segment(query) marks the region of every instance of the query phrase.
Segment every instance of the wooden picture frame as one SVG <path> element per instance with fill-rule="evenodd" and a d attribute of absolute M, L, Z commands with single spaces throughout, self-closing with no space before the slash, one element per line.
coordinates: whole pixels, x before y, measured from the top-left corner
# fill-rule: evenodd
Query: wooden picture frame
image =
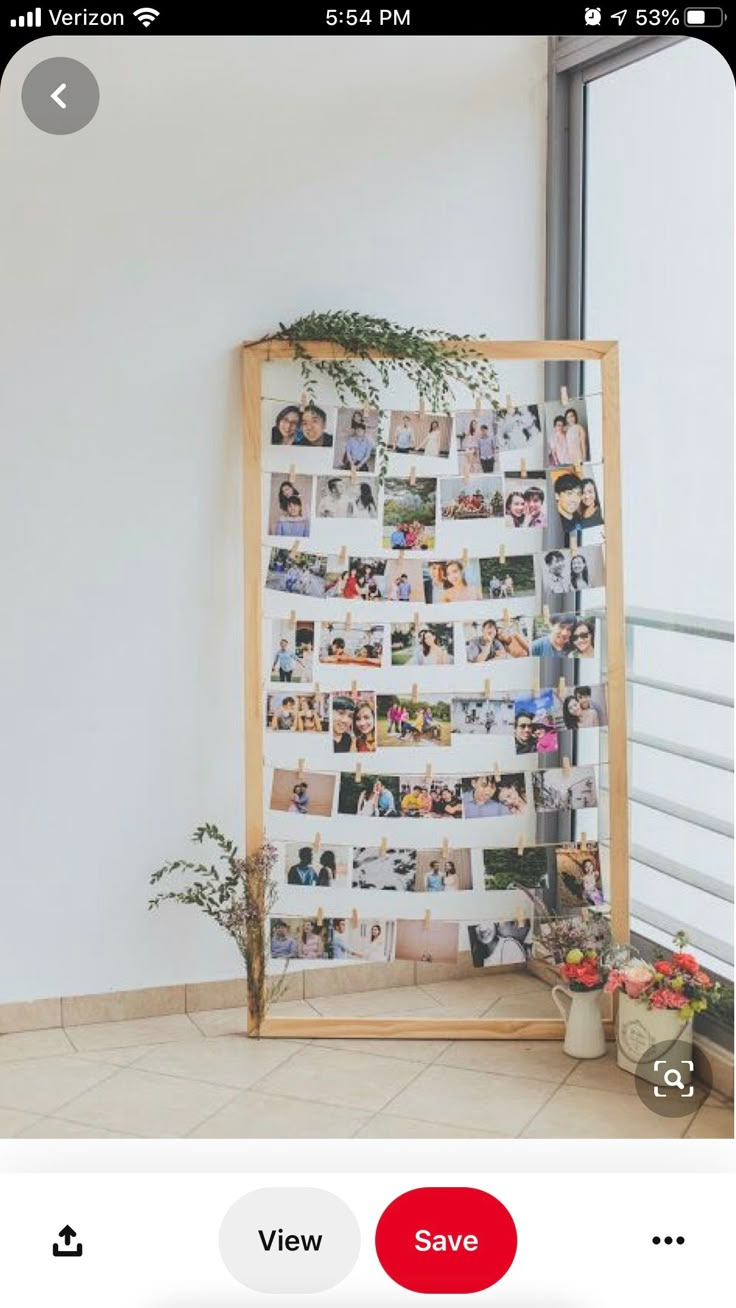
<path fill-rule="evenodd" d="M 625 625 L 623 590 L 622 518 L 618 342 L 609 341 L 501 341 L 469 340 L 468 347 L 492 361 L 590 361 L 601 365 L 603 463 L 605 470 L 606 520 L 605 526 L 607 639 L 609 819 L 611 929 L 617 942 L 629 939 L 629 851 Z M 263 600 L 261 567 L 262 533 L 262 364 L 272 361 L 294 361 L 293 349 L 289 341 L 244 342 L 242 349 L 243 420 L 242 496 L 244 603 L 245 796 L 245 850 L 253 853 L 263 842 L 265 805 L 262 642 Z M 563 1039 L 564 1021 L 546 1018 L 439 1017 L 379 1018 L 282 1017 L 267 1015 L 259 1025 L 249 1013 L 248 1034 L 266 1037 L 299 1038 L 506 1039 Z M 305 342 L 306 351 L 315 359 L 353 358 L 330 342 Z M 551 969 L 532 960 L 526 969 L 544 980 L 557 979 Z M 609 1017 L 604 1024 L 610 1038 L 613 1024 Z"/>

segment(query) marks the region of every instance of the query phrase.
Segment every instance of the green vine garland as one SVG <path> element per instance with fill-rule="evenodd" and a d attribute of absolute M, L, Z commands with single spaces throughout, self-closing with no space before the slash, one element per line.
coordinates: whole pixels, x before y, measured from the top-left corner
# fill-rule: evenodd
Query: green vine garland
<path fill-rule="evenodd" d="M 309 400 L 316 401 L 318 384 L 321 377 L 327 378 L 334 386 L 341 404 L 356 403 L 383 416 L 380 387 L 389 388 L 393 374 L 399 373 L 410 380 L 416 388 L 420 405 L 435 413 L 451 411 L 455 397 L 454 386 L 461 385 L 493 408 L 498 408 L 499 383 L 494 365 L 470 345 L 471 336 L 460 336 L 437 329 L 403 327 L 385 319 L 348 311 L 311 312 L 288 325 L 280 323 L 278 331 L 262 338 L 262 342 L 287 340 L 300 364 L 304 390 Z M 319 360 L 312 358 L 304 344 L 310 341 L 330 342 L 355 358 Z M 382 481 L 386 471 L 388 451 L 385 434 L 380 432 L 378 446 L 378 471 Z M 378 352 L 382 357 L 372 359 L 371 352 Z"/>

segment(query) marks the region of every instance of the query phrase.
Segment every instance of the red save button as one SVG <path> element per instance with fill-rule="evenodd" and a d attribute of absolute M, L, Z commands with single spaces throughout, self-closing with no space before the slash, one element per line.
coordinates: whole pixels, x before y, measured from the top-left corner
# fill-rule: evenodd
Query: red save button
<path fill-rule="evenodd" d="M 486 1192 L 470 1187 L 428 1187 L 408 1191 L 393 1201 L 382 1214 L 376 1230 L 376 1251 L 384 1271 L 399 1285 L 414 1292 L 440 1294 L 478 1292 L 498 1282 L 510 1268 L 517 1250 L 517 1231 L 511 1215 L 501 1202 Z"/>

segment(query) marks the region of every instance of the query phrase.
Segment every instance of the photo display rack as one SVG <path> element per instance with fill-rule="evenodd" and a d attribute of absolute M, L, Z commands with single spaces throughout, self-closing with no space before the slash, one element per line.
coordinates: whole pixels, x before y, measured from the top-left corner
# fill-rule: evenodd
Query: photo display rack
<path fill-rule="evenodd" d="M 443 520 L 457 509 L 450 482 L 478 483 L 482 491 L 489 461 L 471 475 L 462 471 L 457 414 L 452 451 L 458 457 L 457 467 L 448 457 L 446 474 L 438 462 L 448 451 L 426 443 L 403 454 L 401 472 L 395 470 L 403 437 L 394 428 L 402 424 L 398 408 L 391 416 L 389 480 L 393 486 L 402 476 L 413 488 L 426 474 L 436 478 L 437 537 L 429 535 L 425 552 L 420 555 L 410 539 L 406 549 L 393 547 L 401 538 L 390 534 L 397 529 L 387 507 L 389 489 L 380 490 L 376 468 L 365 476 L 375 488 L 375 508 L 366 508 L 366 516 L 376 513 L 371 525 L 373 548 L 359 547 L 359 540 L 366 540 L 367 523 L 342 522 L 342 535 L 349 544 L 341 547 L 314 543 L 289 519 L 320 516 L 324 496 L 335 492 L 326 486 L 329 477 L 357 481 L 348 463 L 338 461 L 345 444 L 345 434 L 338 450 L 340 423 L 330 435 L 329 463 L 313 461 L 316 451 L 308 450 L 309 465 L 300 459 L 300 449 L 276 448 L 276 462 L 269 435 L 271 419 L 264 420 L 264 364 L 294 365 L 293 346 L 287 341 L 245 342 L 242 351 L 243 419 L 242 504 L 245 745 L 245 850 L 252 855 L 268 840 L 285 848 L 280 875 L 284 885 L 284 901 L 280 894 L 271 916 L 284 918 L 283 934 L 288 937 L 288 919 L 310 919 L 317 935 L 322 932 L 323 918 L 365 928 L 367 941 L 369 923 L 391 930 L 391 950 L 385 961 L 403 958 L 426 962 L 424 954 L 410 952 L 421 928 L 431 930 L 432 923 L 461 922 L 457 932 L 467 931 L 472 951 L 477 924 L 502 917 L 520 926 L 525 914 L 532 920 L 531 900 L 522 888 L 488 889 L 489 880 L 478 882 L 478 859 L 486 857 L 483 847 L 522 854 L 546 845 L 559 870 L 560 849 L 586 850 L 585 813 L 553 811 L 555 778 L 595 772 L 597 795 L 606 792 L 607 824 L 604 832 L 595 813 L 597 846 L 601 863 L 605 857 L 606 900 L 613 938 L 622 943 L 629 938 L 629 860 L 625 617 L 623 595 L 623 570 L 618 343 L 591 341 L 501 341 L 468 340 L 468 348 L 497 364 L 523 361 L 536 364 L 573 362 L 600 365 L 599 418 L 599 447 L 594 453 L 589 444 L 585 456 L 597 469 L 599 503 L 603 503 L 604 525 L 593 534 L 575 529 L 566 534 L 542 531 L 505 532 L 483 548 L 460 546 L 464 522 L 451 523 L 455 536 L 446 546 L 442 538 Z M 580 596 L 563 598 L 559 606 L 553 596 L 539 589 L 544 557 L 556 548 L 573 556 L 584 549 L 592 538 L 605 562 L 605 579 L 597 585 L 604 593 L 603 603 L 592 601 L 588 626 L 595 625 L 597 672 L 588 675 L 583 658 L 512 657 L 470 671 L 458 657 L 445 669 L 432 668 L 433 679 L 425 679 L 423 667 L 397 669 L 395 683 L 392 654 L 395 624 L 403 629 L 442 622 L 453 625 L 455 646 L 463 642 L 469 629 L 467 606 L 437 605 L 426 581 L 432 560 L 454 558 L 479 569 L 483 589 L 474 626 L 481 627 L 485 613 L 510 623 L 517 607 L 530 616 L 518 619 L 522 640 L 527 638 L 527 656 L 539 632 L 549 634 L 556 613 L 571 607 L 580 616 Z M 270 733 L 278 711 L 291 712 L 291 706 L 283 706 L 284 685 L 274 678 L 274 632 L 288 621 L 294 626 L 301 620 L 314 631 L 335 625 L 341 629 L 372 620 L 373 610 L 385 631 L 388 648 L 382 647 L 383 669 L 372 708 L 377 756 L 390 762 L 373 763 L 370 753 L 341 755 L 329 764 L 323 751 L 317 763 L 307 758 L 310 738 L 294 729 L 278 735 L 279 754 L 275 761 L 269 751 Z M 541 688 L 552 688 L 558 710 L 572 698 L 567 693 L 595 675 L 598 684 L 592 690 L 605 692 L 605 717 L 600 717 L 601 730 L 560 734 L 556 753 L 537 756 L 532 772 L 525 765 L 529 760 L 494 763 L 495 735 L 473 744 L 484 747 L 481 762 L 457 764 L 442 761 L 445 750 L 431 747 L 439 741 L 442 724 L 433 723 L 436 739 L 421 753 L 422 765 L 416 763 L 425 735 L 413 735 L 403 758 L 399 727 L 391 723 L 386 727 L 385 703 L 396 696 L 416 702 L 417 698 L 448 699 L 452 715 L 464 713 L 473 721 L 465 701 L 494 698 L 513 704 L 518 721 L 520 699 L 539 696 Z M 391 916 L 402 920 L 386 922 L 385 891 L 379 908 L 355 878 L 356 855 L 368 856 L 370 844 L 382 855 L 407 842 L 408 837 L 395 838 L 392 823 L 382 818 L 394 815 L 375 806 L 369 811 L 367 805 L 376 801 L 375 789 L 365 797 L 363 779 L 375 773 L 386 774 L 382 791 L 398 809 L 399 826 L 405 829 L 411 782 L 426 782 L 418 791 L 434 789 L 445 774 L 461 799 L 462 815 L 459 820 L 415 823 L 422 850 L 445 855 L 470 850 L 476 859 L 470 913 L 463 906 L 463 893 L 450 896 L 409 895 L 394 891 Z M 564 1021 L 551 1017 L 458 1016 L 455 1008 L 447 1017 L 403 1016 L 279 1016 L 271 1008 L 258 1026 L 261 1037 L 306 1038 L 525 1039 L 564 1039 Z M 317 578 L 316 589 L 280 595 L 277 611 L 269 605 L 274 569 L 289 573 L 291 561 L 308 554 L 326 554 L 328 574 L 333 550 L 343 577 L 350 576 L 353 550 L 386 568 L 379 580 L 383 589 L 375 609 L 365 602 L 367 569 L 358 569 L 362 592 L 353 600 L 348 590 L 330 589 L 330 578 Z M 545 476 L 547 526 L 555 515 L 555 476 L 560 474 L 549 454 L 556 410 L 575 403 L 563 392 L 558 400 L 537 403 L 546 410 L 542 463 L 536 456 L 527 469 L 526 458 L 503 463 L 503 505 L 498 519 L 498 491 L 492 495 L 490 477 L 484 512 L 489 520 L 488 531 L 498 532 L 509 519 L 503 516 L 519 479 Z M 313 670 L 302 686 L 292 683 L 289 671 L 283 675 L 294 698 L 302 697 L 309 713 L 330 713 L 336 694 L 357 696 L 372 683 L 368 668 L 347 665 L 336 683 L 334 669 L 323 670 L 317 640 L 312 649 Z M 320 893 L 317 884 L 293 886 L 285 871 L 300 845 L 312 847 L 312 853 L 326 847 L 356 846 L 352 851 L 353 880 Z M 474 823 L 470 818 L 487 814 L 485 792 L 471 789 L 481 769 L 495 778 L 496 784 L 508 781 L 504 797 L 517 802 L 512 773 L 525 772 L 524 818 L 511 815 L 499 823 Z M 492 564 L 514 558 L 523 552 L 534 556 L 535 593 L 533 602 L 517 603 L 512 582 L 508 591 L 487 590 L 497 582 Z M 527 970 L 549 982 L 558 980 L 549 966 L 529 956 L 525 962 L 494 965 L 494 973 Z M 308 505 L 302 492 L 299 507 L 288 508 L 283 500 L 283 482 L 306 482 L 314 468 L 314 485 Z M 317 360 L 355 358 L 331 343 L 316 341 L 304 345 L 307 354 Z M 585 762 L 579 766 L 578 742 L 583 736 L 606 740 L 607 755 L 589 763 L 590 754 L 583 754 Z M 305 777 L 314 809 L 298 807 L 303 796 L 292 783 L 304 788 Z M 423 595 L 418 593 L 415 578 L 421 574 L 408 566 L 416 563 L 425 579 Z M 290 400 L 297 406 L 294 394 L 273 402 L 273 415 Z M 428 889 L 425 851 L 424 881 L 412 881 L 411 890 Z M 332 740 L 332 720 L 326 715 L 321 729 Z M 285 955 L 272 953 L 268 922 L 266 928 L 266 950 L 274 959 Z M 381 951 L 359 955 L 361 961 L 376 962 Z M 497 843 L 495 827 L 507 828 L 507 836 Z M 488 909 L 478 909 L 478 895 L 484 892 Z M 505 413 L 518 414 L 511 401 L 507 395 Z M 316 960 L 325 955 L 306 952 L 299 957 Z M 397 928 L 403 935 L 402 954 L 397 947 Z M 410 588 L 413 593 L 397 594 L 397 585 Z M 420 405 L 415 416 L 424 422 L 424 407 Z M 470 400 L 465 414 L 475 405 L 479 416 L 479 402 Z M 389 429 L 389 414 L 385 414 L 384 439 Z M 329 958 L 343 959 L 344 954 L 330 951 Z M 574 470 L 583 481 L 584 469 L 577 465 Z M 446 916 L 451 899 L 455 918 Z M 248 1033 L 256 1033 L 249 1013 Z M 494 468 L 501 481 L 500 457 Z M 605 1024 L 609 1035 L 612 1029 L 609 1014 Z M 329 422 L 339 406 L 333 401 Z M 492 829 L 493 837 L 475 835 Z M 371 823 L 371 837 L 366 836 L 366 822 Z M 328 744 L 324 736 L 319 748 L 324 751 Z M 442 962 L 442 954 L 426 956 Z M 389 599 L 409 601 L 389 605 Z M 472 523 L 476 533 L 484 524 Z M 461 739 L 459 749 L 470 747 Z M 560 910 L 559 897 L 553 907 Z M 576 803 L 569 797 L 570 810 Z M 458 498 L 466 494 L 461 486 Z M 453 864 L 453 878 L 459 873 Z"/>

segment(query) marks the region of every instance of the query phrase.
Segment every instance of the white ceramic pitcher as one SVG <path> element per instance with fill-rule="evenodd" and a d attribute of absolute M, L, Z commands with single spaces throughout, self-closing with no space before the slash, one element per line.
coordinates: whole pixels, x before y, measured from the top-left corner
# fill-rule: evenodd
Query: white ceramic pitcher
<path fill-rule="evenodd" d="M 563 1048 L 569 1056 L 579 1059 L 590 1059 L 602 1057 L 606 1051 L 606 1044 L 600 1005 L 600 989 L 583 992 L 573 992 L 561 985 L 555 985 L 551 991 L 553 999 L 566 1023 L 566 1033 Z"/>

